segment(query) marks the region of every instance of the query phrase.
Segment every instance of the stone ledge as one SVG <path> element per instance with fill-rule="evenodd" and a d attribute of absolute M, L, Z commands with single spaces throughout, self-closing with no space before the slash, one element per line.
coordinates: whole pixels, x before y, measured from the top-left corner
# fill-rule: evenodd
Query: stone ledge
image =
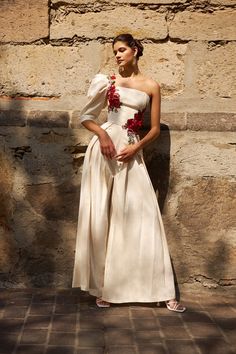
<path fill-rule="evenodd" d="M 65 111 L 30 111 L 27 120 L 27 124 L 28 126 L 41 127 L 54 127 L 67 128 L 69 127 L 69 123 L 70 117 L 69 112 Z"/>
<path fill-rule="evenodd" d="M 202 130 L 211 131 L 236 131 L 236 114 L 232 113 L 216 112 L 214 113 L 188 113 L 187 116 L 187 129 L 190 130 L 197 131 L 199 130 L 204 131 Z"/>
<path fill-rule="evenodd" d="M 175 112 L 173 113 L 162 113 L 161 116 L 161 123 L 165 124 L 172 130 L 186 130 L 186 113 L 182 112 Z"/>
<path fill-rule="evenodd" d="M 27 111 L 17 110 L 1 110 L 0 113 L 0 126 L 18 126 L 22 127 L 26 125 Z"/>
<path fill-rule="evenodd" d="M 26 97 L 20 97 L 0 96 L 0 111 L 18 110 L 21 111 L 68 111 L 72 112 L 79 111 L 86 104 L 87 98 L 85 94 L 70 94 L 68 95 L 64 95 L 60 97 L 46 97 L 42 96 Z M 232 113 L 236 112 L 236 100 L 233 98 L 228 98 L 214 97 L 210 96 L 201 98 L 195 95 L 179 95 L 169 98 L 163 97 L 161 102 L 162 108 L 162 113 L 173 113 L 177 112 L 182 113 L 213 113 L 217 112 Z"/>
<path fill-rule="evenodd" d="M 80 110 L 65 111 L 57 110 L 54 111 L 50 110 L 22 110 L 0 110 L 0 126 L 16 126 L 23 127 L 25 126 L 43 128 L 45 127 L 50 128 L 61 128 L 84 129 L 80 122 L 79 123 Z M 229 131 L 236 131 L 236 114 L 227 112 L 162 112 L 161 117 L 161 123 L 167 126 L 170 130 L 184 131 L 182 130 L 199 131 L 214 131 L 218 132 Z M 106 112 L 104 109 L 97 120 L 98 124 L 102 124 L 106 119 Z M 148 119 L 149 113 L 147 110 L 145 117 L 146 122 Z"/>

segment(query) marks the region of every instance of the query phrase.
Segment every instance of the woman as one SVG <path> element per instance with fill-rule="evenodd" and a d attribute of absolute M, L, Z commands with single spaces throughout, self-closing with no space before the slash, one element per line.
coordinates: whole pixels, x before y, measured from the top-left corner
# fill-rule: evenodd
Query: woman
<path fill-rule="evenodd" d="M 142 149 L 160 135 L 160 86 L 152 79 L 148 78 L 141 73 L 138 66 L 138 61 L 143 52 L 143 45 L 129 34 L 122 34 L 113 39 L 113 50 L 118 66 L 118 74 L 109 77 L 103 74 L 97 74 L 92 81 L 88 93 L 88 101 L 81 113 L 81 123 L 89 130 L 95 134 L 90 143 L 86 152 L 82 177 L 77 239 L 73 280 L 72 287 L 79 287 L 97 297 L 96 304 L 100 307 L 109 307 L 111 303 L 138 302 L 156 302 L 165 301 L 167 308 L 172 311 L 182 312 L 186 309 L 175 298 L 174 279 L 163 225 L 155 193 L 151 183 L 143 160 Z M 151 129 L 141 140 L 138 135 L 138 131 L 142 124 L 144 110 L 150 103 L 151 123 Z M 100 126 L 94 121 L 107 103 L 108 109 L 108 121 Z"/>

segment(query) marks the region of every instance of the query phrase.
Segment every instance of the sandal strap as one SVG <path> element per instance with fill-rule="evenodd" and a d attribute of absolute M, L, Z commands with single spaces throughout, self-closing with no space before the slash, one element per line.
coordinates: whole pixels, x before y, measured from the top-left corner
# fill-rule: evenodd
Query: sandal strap
<path fill-rule="evenodd" d="M 108 304 L 110 303 L 106 301 L 101 298 L 96 298 L 96 303 L 101 304 Z"/>
<path fill-rule="evenodd" d="M 178 307 L 183 308 L 183 306 L 176 300 L 169 300 L 168 302 L 167 300 L 168 305 L 173 309 L 175 310 L 180 308 Z M 172 305 L 173 303 L 173 307 Z"/>

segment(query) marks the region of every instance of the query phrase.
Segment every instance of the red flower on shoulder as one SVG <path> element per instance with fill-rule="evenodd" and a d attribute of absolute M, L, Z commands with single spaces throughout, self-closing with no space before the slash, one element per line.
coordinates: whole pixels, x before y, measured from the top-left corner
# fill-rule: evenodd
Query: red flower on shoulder
<path fill-rule="evenodd" d="M 115 84 L 116 77 L 114 74 L 110 76 L 110 85 L 108 89 L 107 95 L 108 101 L 108 111 L 113 111 L 117 112 L 121 105 L 120 98 L 120 96 L 116 89 Z"/>

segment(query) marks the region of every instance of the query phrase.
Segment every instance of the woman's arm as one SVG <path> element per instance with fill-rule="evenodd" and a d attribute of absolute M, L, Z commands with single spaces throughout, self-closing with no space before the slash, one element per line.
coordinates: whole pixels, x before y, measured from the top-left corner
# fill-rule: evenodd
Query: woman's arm
<path fill-rule="evenodd" d="M 106 131 L 100 127 L 97 123 L 92 120 L 86 120 L 81 123 L 84 127 L 92 132 L 97 135 L 100 143 L 100 146 L 101 152 L 106 158 L 111 159 L 117 154 L 115 147 L 110 137 Z"/>
<path fill-rule="evenodd" d="M 127 162 L 134 157 L 135 154 L 141 149 L 147 145 L 158 137 L 160 133 L 160 118 L 161 104 L 161 100 L 160 85 L 154 81 L 152 81 L 152 83 L 150 87 L 151 91 L 151 111 L 150 109 L 151 117 L 151 128 L 149 131 L 141 140 L 134 144 L 128 146 L 121 150 L 116 157 L 118 161 Z"/>

